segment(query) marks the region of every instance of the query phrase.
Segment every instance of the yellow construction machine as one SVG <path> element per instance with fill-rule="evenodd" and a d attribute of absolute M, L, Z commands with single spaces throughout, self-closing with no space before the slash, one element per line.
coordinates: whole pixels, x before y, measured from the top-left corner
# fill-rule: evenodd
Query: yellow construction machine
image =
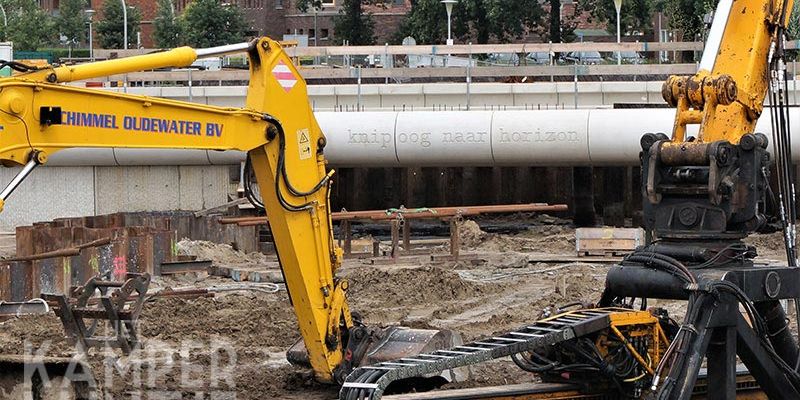
<path fill-rule="evenodd" d="M 302 339 L 288 354 L 291 361 L 311 367 L 320 382 L 342 382 L 352 369 L 366 362 L 372 363 L 458 344 L 459 337 L 447 331 L 409 329 L 397 327 L 384 330 L 364 326 L 350 311 L 346 299 L 348 282 L 334 275 L 341 264 L 342 252 L 334 243 L 330 219 L 329 192 L 333 171 L 327 171 L 323 151 L 327 142 L 312 113 L 304 81 L 278 42 L 263 38 L 246 43 L 199 50 L 186 47 L 141 56 L 69 66 L 36 67 L 16 62 L 3 62 L 15 71 L 12 77 L 0 79 L 0 162 L 6 166 L 22 166 L 20 172 L 0 193 L 0 206 L 36 167 L 46 163 L 51 153 L 70 148 L 113 148 L 235 150 L 247 152 L 247 166 L 259 183 L 260 197 L 253 195 L 253 181 L 246 181 L 246 191 L 251 200 L 266 209 L 288 292 L 298 320 Z M 168 67 L 187 67 L 200 57 L 210 57 L 243 52 L 249 55 L 250 78 L 245 108 L 226 108 L 70 86 L 66 83 L 124 73 Z M 4 365 L 7 372 L 15 361 L 7 359 Z"/>
<path fill-rule="evenodd" d="M 604 292 L 595 309 L 578 309 L 529 324 L 520 330 L 441 351 L 356 369 L 344 384 L 341 399 L 379 398 L 393 381 L 510 355 L 522 369 L 537 373 L 545 381 L 576 385 L 582 396 L 554 398 L 604 398 L 688 399 L 699 394 L 708 399 L 736 399 L 741 373 L 749 374 L 769 399 L 800 399 L 800 355 L 780 300 L 794 299 L 796 321 L 800 329 L 800 276 L 795 245 L 796 212 L 784 44 L 793 0 L 721 0 L 717 7 L 697 74 L 689 77 L 669 77 L 661 91 L 666 102 L 677 109 L 672 135 L 643 132 L 641 159 L 645 227 L 652 240 L 609 270 Z M 743 238 L 770 225 L 784 229 L 788 266 L 754 262 L 756 249 L 744 243 Z M 686 300 L 686 314 L 681 322 L 671 320 L 664 310 L 648 309 L 647 299 Z M 773 138 L 753 131 L 768 95 Z M 773 169 L 777 172 L 777 191 L 771 189 L 769 177 Z M 689 125 L 698 125 L 697 134 L 689 135 Z M 699 376 L 706 374 L 705 384 L 698 385 Z M 737 369 L 738 360 L 746 367 Z"/>
<path fill-rule="evenodd" d="M 770 399 L 800 399 L 800 357 L 779 300 L 800 298 L 800 276 L 794 251 L 794 193 L 790 177 L 790 152 L 783 43 L 792 0 L 724 0 L 718 5 L 699 73 L 691 77 L 671 77 L 663 87 L 664 100 L 677 108 L 673 137 L 651 132 L 642 137 L 642 181 L 646 227 L 654 240 L 609 270 L 604 294 L 595 308 L 563 310 L 509 332 L 460 345 L 450 332 L 394 329 L 384 333 L 362 325 L 346 304 L 347 282 L 334 276 L 343 256 L 333 243 L 328 196 L 332 172 L 327 172 L 323 152 L 326 143 L 310 109 L 303 80 L 277 42 L 265 38 L 244 44 L 199 50 L 183 48 L 155 54 L 74 66 L 34 68 L 18 63 L 5 63 L 19 73 L 0 81 L 0 162 L 24 168 L 0 194 L 3 202 L 30 172 L 56 150 L 77 147 L 173 148 L 247 151 L 249 165 L 258 181 L 262 200 L 248 187 L 248 198 L 265 208 L 289 292 L 304 342 L 290 351 L 290 360 L 307 361 L 320 381 L 342 383 L 340 398 L 347 400 L 378 399 L 394 383 L 508 356 L 522 369 L 537 374 L 545 381 L 568 385 L 575 398 L 689 399 L 694 395 L 705 359 L 707 399 L 734 399 L 738 385 L 737 355 Z M 245 108 L 224 108 L 79 88 L 62 83 L 140 70 L 191 64 L 196 58 L 244 51 L 249 55 L 251 76 Z M 754 264 L 755 251 L 741 240 L 767 223 L 768 210 L 783 210 L 781 223 L 785 228 L 789 266 Z M 647 298 L 685 300 L 688 309 L 682 322 L 674 321 L 664 310 L 647 308 Z M 774 130 L 772 158 L 766 136 L 753 132 L 769 89 Z M 773 158 L 778 171 L 779 193 L 771 193 L 768 178 Z M 687 135 L 686 125 L 700 124 L 698 136 Z"/>

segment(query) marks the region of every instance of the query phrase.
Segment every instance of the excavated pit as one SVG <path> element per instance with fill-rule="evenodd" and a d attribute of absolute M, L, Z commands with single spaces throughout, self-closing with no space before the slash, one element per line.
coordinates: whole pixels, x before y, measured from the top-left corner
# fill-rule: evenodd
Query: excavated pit
<path fill-rule="evenodd" d="M 445 328 L 460 332 L 465 341 L 513 329 L 538 318 L 544 308 L 579 301 L 593 302 L 599 299 L 608 265 L 575 261 L 574 229 L 567 221 L 534 219 L 528 228 L 512 234 L 486 233 L 474 222 L 466 221 L 460 232 L 463 257 L 460 261 L 431 261 L 430 256 L 401 258 L 395 263 L 371 264 L 366 260 L 348 259 L 339 275 L 351 280 L 350 305 L 362 315 L 366 323 L 376 325 L 400 324 L 416 328 Z M 297 323 L 285 290 L 274 293 L 259 291 L 222 291 L 211 297 L 189 299 L 157 297 L 146 303 L 141 314 L 139 331 L 144 339 L 144 349 L 127 357 L 120 356 L 118 352 L 91 350 L 88 357 L 105 398 L 140 400 L 171 398 L 212 399 L 336 399 L 337 388 L 316 383 L 309 372 L 289 366 L 283 353 L 299 336 Z M 76 350 L 63 339 L 63 328 L 53 313 L 48 315 L 19 317 L 0 323 L 0 353 L 21 354 L 27 344 L 49 356 L 70 357 Z M 447 386 L 457 388 L 527 382 L 536 378 L 518 369 L 508 358 L 470 368 L 470 378 Z M 220 245 L 183 241 L 180 251 L 213 259 L 217 264 L 275 267 L 274 259 L 256 254 L 242 254 Z M 190 274 L 154 278 L 152 289 L 196 287 L 224 287 L 236 283 L 227 278 Z M 762 247 L 767 258 L 780 259 L 780 235 L 768 235 L 750 239 Z M 563 255 L 564 262 L 538 262 L 537 257 L 544 254 L 552 259 Z M 0 380 L 0 398 L 6 398 L 14 388 L 3 387 Z M 670 304 L 671 312 L 681 313 L 681 306 Z M 433 253 L 448 254 L 444 244 Z"/>

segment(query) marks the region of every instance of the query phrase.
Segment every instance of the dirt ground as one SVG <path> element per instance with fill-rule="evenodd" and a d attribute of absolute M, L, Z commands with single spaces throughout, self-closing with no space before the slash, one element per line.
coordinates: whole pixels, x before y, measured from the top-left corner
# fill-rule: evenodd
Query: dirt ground
<path fill-rule="evenodd" d="M 461 231 L 462 260 L 457 262 L 432 261 L 430 256 L 401 258 L 395 263 L 371 263 L 367 260 L 348 259 L 339 275 L 351 281 L 349 300 L 351 309 L 358 311 L 369 325 L 386 326 L 398 324 L 418 328 L 449 329 L 459 332 L 466 341 L 516 328 L 539 317 L 544 308 L 576 301 L 592 302 L 598 300 L 604 284 L 604 275 L 609 265 L 569 261 L 557 263 L 535 261 L 541 255 L 562 255 L 567 259 L 575 256 L 574 228 L 568 222 L 548 217 L 538 217 L 524 220 L 530 226 L 515 234 L 492 234 L 484 232 L 475 222 L 466 221 Z M 269 293 L 262 290 L 221 291 L 211 298 L 182 299 L 156 297 L 145 304 L 140 321 L 143 350 L 126 357 L 114 352 L 91 351 L 88 358 L 107 398 L 141 400 L 168 398 L 203 399 L 334 399 L 337 394 L 336 388 L 315 383 L 308 371 L 292 367 L 286 360 L 284 352 L 299 337 L 298 326 L 285 290 Z M 21 354 L 27 344 L 47 355 L 71 357 L 76 351 L 64 341 L 61 323 L 52 315 L 24 317 L 0 323 L 0 353 Z M 521 371 L 508 358 L 472 368 L 467 381 L 452 383 L 452 387 L 481 386 L 532 381 L 535 377 Z M 274 258 L 257 254 L 244 255 L 222 245 L 184 241 L 179 245 L 183 252 L 213 259 L 216 264 L 275 267 Z M 194 287 L 228 287 L 236 283 L 226 278 L 190 275 L 168 278 L 155 278 L 151 289 Z M 769 258 L 780 259 L 780 235 L 754 238 Z M 444 243 L 433 251 L 444 254 L 449 251 Z"/>

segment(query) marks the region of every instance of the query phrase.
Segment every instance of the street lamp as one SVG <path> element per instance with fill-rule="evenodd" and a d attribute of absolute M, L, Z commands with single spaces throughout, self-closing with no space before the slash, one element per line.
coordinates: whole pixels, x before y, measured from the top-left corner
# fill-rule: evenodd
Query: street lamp
<path fill-rule="evenodd" d="M 617 39 L 617 43 L 620 44 L 621 42 L 621 37 L 620 18 L 621 12 L 622 0 L 614 0 L 614 4 L 616 9 Z M 617 61 L 618 65 L 621 65 L 621 51 L 617 50 Z"/>
<path fill-rule="evenodd" d="M 319 11 L 316 5 L 315 5 L 313 9 L 313 14 L 314 18 L 313 22 L 314 26 L 314 46 L 317 47 L 318 45 L 318 22 L 317 24 L 318 11 Z"/>
<path fill-rule="evenodd" d="M 123 11 L 123 35 L 124 49 L 127 50 L 128 48 L 128 24 L 127 7 L 125 1 L 126 0 L 121 0 L 122 7 Z"/>
<path fill-rule="evenodd" d="M 445 4 L 448 20 L 448 33 L 447 44 L 448 46 L 453 45 L 452 33 L 451 32 L 452 20 L 451 16 L 453 7 L 459 0 L 441 0 L 441 3 Z"/>
<path fill-rule="evenodd" d="M 93 19 L 93 15 L 95 14 L 95 10 L 91 9 L 84 10 L 84 12 L 88 19 L 89 34 L 88 39 L 89 51 L 89 56 L 90 60 L 93 60 L 93 31 L 92 27 Z"/>

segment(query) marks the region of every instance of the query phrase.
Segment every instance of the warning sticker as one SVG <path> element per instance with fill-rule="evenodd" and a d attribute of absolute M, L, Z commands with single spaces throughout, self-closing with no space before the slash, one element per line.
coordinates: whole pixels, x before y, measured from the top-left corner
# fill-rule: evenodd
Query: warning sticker
<path fill-rule="evenodd" d="M 298 79 L 294 74 L 290 68 L 281 60 L 277 65 L 273 68 L 272 73 L 282 88 L 288 93 L 297 83 Z"/>
<path fill-rule="evenodd" d="M 308 129 L 301 129 L 297 131 L 297 137 L 299 152 L 299 156 L 301 160 L 304 160 L 310 158 L 312 154 L 311 147 L 309 131 Z"/>

